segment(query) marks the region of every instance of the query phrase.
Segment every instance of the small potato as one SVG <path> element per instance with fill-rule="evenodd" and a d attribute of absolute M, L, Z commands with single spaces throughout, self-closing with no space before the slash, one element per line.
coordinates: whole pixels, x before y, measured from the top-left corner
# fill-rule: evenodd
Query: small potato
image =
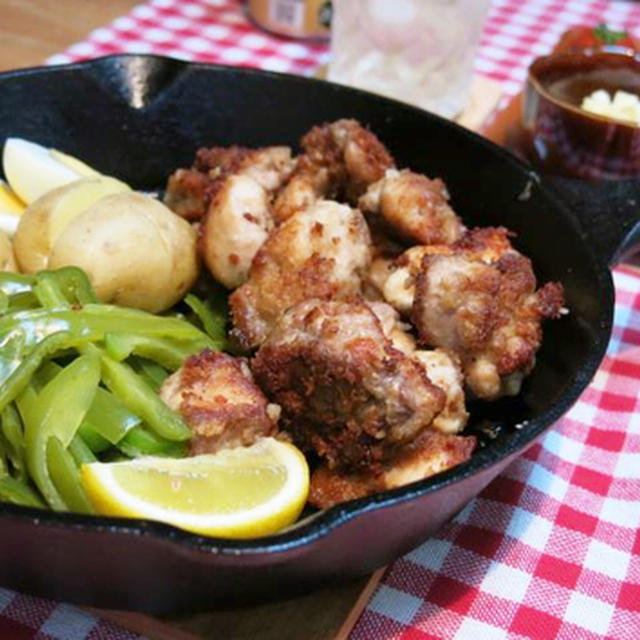
<path fill-rule="evenodd" d="M 54 243 L 48 262 L 48 268 L 53 269 L 69 265 L 79 266 L 87 273 L 101 301 L 139 308 L 152 312 L 159 312 L 175 304 L 192 286 L 197 276 L 196 233 L 189 224 L 158 201 L 140 193 L 128 192 L 103 198 L 69 223 Z"/>
<path fill-rule="evenodd" d="M 33 273 L 48 268 L 48 261 L 51 250 L 56 240 L 71 221 L 105 196 L 131 191 L 126 184 L 110 177 L 102 176 L 91 178 L 81 179 L 50 191 L 30 204 L 21 217 L 14 238 L 14 244 L 16 257 L 22 271 L 28 273 Z"/>
<path fill-rule="evenodd" d="M 9 237 L 0 231 L 0 271 L 12 271 L 14 272 L 18 270 L 14 255 L 12 243 Z"/>

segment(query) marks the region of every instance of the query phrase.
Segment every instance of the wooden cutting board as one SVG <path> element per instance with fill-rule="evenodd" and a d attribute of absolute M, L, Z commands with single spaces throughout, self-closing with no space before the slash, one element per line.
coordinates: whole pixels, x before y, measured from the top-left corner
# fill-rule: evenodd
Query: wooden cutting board
<path fill-rule="evenodd" d="M 90 609 L 91 613 L 154 640 L 279 640 L 330 640 L 346 640 L 351 630 L 382 577 L 385 569 L 380 569 L 368 577 L 347 582 L 339 586 L 325 588 L 312 593 L 287 600 L 231 609 L 212 610 L 202 614 L 176 617 L 154 618 L 141 614 L 121 611 Z"/>

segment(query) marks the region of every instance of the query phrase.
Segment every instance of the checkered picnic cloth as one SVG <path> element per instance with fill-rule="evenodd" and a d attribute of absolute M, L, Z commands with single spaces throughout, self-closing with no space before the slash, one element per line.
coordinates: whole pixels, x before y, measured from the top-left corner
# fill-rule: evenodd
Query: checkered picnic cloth
<path fill-rule="evenodd" d="M 615 327 L 606 358 L 594 380 L 568 415 L 429 541 L 390 566 L 351 634 L 352 640 L 377 638 L 483 640 L 509 638 L 640 639 L 640 300 L 640 270 L 628 266 L 615 269 L 616 299 Z M 328 46 L 284 40 L 259 31 L 246 19 L 240 2 L 229 0 L 150 0 L 47 62 L 63 63 L 120 52 L 156 53 L 191 60 L 233 64 L 309 75 L 328 59 Z M 476 71 L 500 81 L 507 96 L 520 90 L 530 60 L 549 51 L 567 26 L 606 22 L 613 28 L 640 29 L 640 5 L 631 2 L 596 0 L 493 0 L 476 63 Z M 0 638 L 33 638 L 71 640 L 141 638 L 77 608 L 0 589 Z"/>

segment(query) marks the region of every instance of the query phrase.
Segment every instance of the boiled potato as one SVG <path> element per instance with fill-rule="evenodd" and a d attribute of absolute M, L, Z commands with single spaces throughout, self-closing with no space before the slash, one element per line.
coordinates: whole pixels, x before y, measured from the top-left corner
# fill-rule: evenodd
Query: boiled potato
<path fill-rule="evenodd" d="M 131 191 L 126 184 L 113 178 L 101 176 L 81 179 L 50 191 L 30 204 L 21 216 L 14 238 L 15 255 L 22 272 L 33 273 L 48 268 L 49 255 L 56 240 L 71 221 L 105 196 Z"/>
<path fill-rule="evenodd" d="M 192 286 L 197 276 L 196 233 L 189 224 L 158 201 L 140 193 L 128 192 L 109 196 L 101 199 L 67 224 L 53 244 L 47 267 L 53 269 L 69 265 L 79 266 L 86 271 L 101 301 L 135 307 L 153 312 L 164 310 L 176 303 Z"/>
<path fill-rule="evenodd" d="M 5 234 L 0 231 L 0 271 L 17 271 L 17 267 L 15 259 L 11 239 Z"/>

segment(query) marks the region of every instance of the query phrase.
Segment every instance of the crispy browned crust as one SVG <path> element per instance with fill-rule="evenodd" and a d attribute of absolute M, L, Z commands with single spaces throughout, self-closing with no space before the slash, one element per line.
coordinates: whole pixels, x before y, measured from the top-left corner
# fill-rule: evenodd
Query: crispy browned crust
<path fill-rule="evenodd" d="M 374 184 L 359 200 L 359 208 L 367 214 L 368 221 L 374 226 L 405 243 L 426 245 L 441 244 L 450 244 L 458 240 L 464 231 L 464 226 L 449 204 L 449 195 L 441 179 L 431 179 L 424 175 L 407 170 L 392 172 Z"/>
<path fill-rule="evenodd" d="M 178 215 L 190 221 L 197 221 L 203 216 L 209 201 L 210 195 L 211 181 L 207 175 L 192 169 L 179 169 L 170 175 L 164 197 L 164 203 Z"/>
<path fill-rule="evenodd" d="M 527 375 L 533 367 L 542 336 L 541 322 L 545 318 L 559 318 L 564 301 L 562 286 L 558 283 L 548 283 L 538 291 L 531 261 L 511 248 L 508 231 L 503 228 L 474 230 L 453 247 L 453 254 L 425 255 L 416 280 L 415 297 L 411 317 L 422 342 L 427 345 L 452 349 L 461 357 L 465 370 L 467 384 L 474 394 L 487 399 L 493 399 L 503 393 L 513 393 L 514 387 L 509 391 L 497 384 L 496 375 L 504 380 L 513 374 Z M 433 273 L 443 274 L 448 271 L 458 274 L 443 285 L 433 280 Z M 488 383 L 490 374 L 494 376 L 493 384 Z"/>
<path fill-rule="evenodd" d="M 229 176 L 247 171 L 253 164 L 257 163 L 265 152 L 269 153 L 275 147 L 269 147 L 258 149 L 252 149 L 239 146 L 202 148 L 197 151 L 192 167 L 188 169 L 178 169 L 169 178 L 164 197 L 165 204 L 179 215 L 191 221 L 197 221 L 204 217 L 210 203 L 225 180 Z M 288 171 L 283 168 L 283 172 L 288 175 Z"/>
<path fill-rule="evenodd" d="M 516 235 L 504 227 L 483 227 L 470 229 L 453 245 L 456 250 L 463 251 L 468 254 L 471 258 L 488 262 L 493 262 L 509 251 L 513 250 L 510 240 Z"/>
<path fill-rule="evenodd" d="M 365 221 L 359 212 L 343 207 L 344 211 L 339 215 L 340 235 L 318 223 L 307 229 L 306 211 L 299 212 L 273 230 L 254 258 L 249 272 L 249 281 L 234 291 L 229 300 L 233 326 L 231 337 L 242 351 L 250 351 L 262 343 L 283 311 L 301 301 L 312 298 L 325 300 L 352 296 L 360 291 L 360 272 L 355 265 L 345 278 L 339 279 L 336 272 L 343 266 L 338 263 L 351 248 L 363 253 L 362 273 L 368 264 L 370 240 Z"/>
<path fill-rule="evenodd" d="M 430 382 L 422 367 L 393 347 L 384 334 L 379 320 L 367 305 L 356 301 L 344 302 L 311 300 L 293 307 L 278 322 L 252 362 L 252 368 L 258 384 L 283 408 L 283 423 L 303 450 L 316 452 L 332 468 L 376 468 L 390 452 L 428 427 L 445 403 L 444 393 Z"/>
<path fill-rule="evenodd" d="M 250 371 L 245 361 L 220 352 L 216 352 L 206 349 L 199 354 L 189 357 L 178 371 L 168 378 L 161 388 L 160 396 L 168 405 L 181 414 L 194 433 L 190 446 L 191 455 L 214 452 L 222 448 L 252 444 L 257 438 L 275 434 L 277 422 L 277 407 L 269 406 L 268 400 L 253 381 Z"/>
<path fill-rule="evenodd" d="M 323 198 L 349 202 L 355 205 L 359 196 L 366 190 L 367 186 L 383 177 L 386 170 L 394 166 L 393 158 L 376 136 L 355 120 L 344 119 L 315 126 L 301 138 L 300 145 L 302 153 L 298 156 L 295 167 L 288 182 L 277 197 L 274 206 L 274 215 L 277 221 L 283 221 L 315 200 Z"/>
<path fill-rule="evenodd" d="M 397 487 L 429 477 L 459 464 L 469 459 L 476 445 L 475 437 L 444 434 L 428 430 L 410 445 L 403 448 L 376 472 L 368 471 L 349 473 L 329 469 L 325 464 L 318 467 L 312 472 L 308 502 L 319 508 L 327 508 L 339 503 Z"/>
<path fill-rule="evenodd" d="M 282 311 L 309 297 L 326 300 L 336 297 L 339 291 L 339 284 L 332 279 L 335 260 L 317 255 L 313 255 L 296 270 L 276 270 L 264 265 L 264 258 L 259 252 L 253 263 L 255 270 L 260 269 L 274 271 L 273 277 L 259 278 L 259 287 L 255 283 L 255 279 L 251 284 L 239 287 L 229 298 L 230 311 L 233 323 L 231 337 L 242 351 L 248 352 L 263 342 Z"/>

